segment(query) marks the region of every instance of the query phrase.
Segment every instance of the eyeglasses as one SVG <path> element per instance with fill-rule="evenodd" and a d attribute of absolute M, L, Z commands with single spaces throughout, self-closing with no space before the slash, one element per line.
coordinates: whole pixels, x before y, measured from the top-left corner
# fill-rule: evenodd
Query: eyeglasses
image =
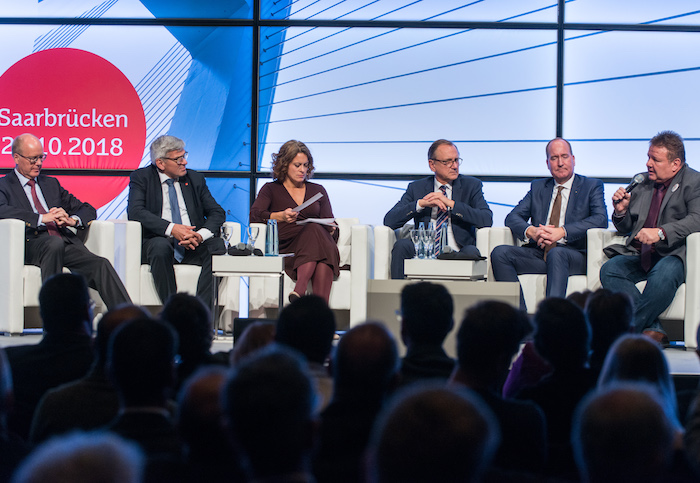
<path fill-rule="evenodd" d="M 462 164 L 463 160 L 462 158 L 451 159 L 441 160 L 431 158 L 432 161 L 437 162 L 449 167 L 450 166 L 454 165 L 455 163 L 459 166 Z"/>
<path fill-rule="evenodd" d="M 43 154 L 39 156 L 31 157 L 27 157 L 19 153 L 14 153 L 16 154 L 23 158 L 27 160 L 33 165 L 41 161 L 43 162 L 47 157 L 47 154 Z"/>
<path fill-rule="evenodd" d="M 164 159 L 172 161 L 178 164 L 179 165 L 184 165 L 188 157 L 188 152 L 185 152 L 185 154 L 181 156 L 175 158 L 163 157 L 160 159 Z"/>

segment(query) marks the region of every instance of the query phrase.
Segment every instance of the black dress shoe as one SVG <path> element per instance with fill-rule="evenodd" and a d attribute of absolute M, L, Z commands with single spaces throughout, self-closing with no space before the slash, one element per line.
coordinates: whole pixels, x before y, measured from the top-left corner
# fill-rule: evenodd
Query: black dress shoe
<path fill-rule="evenodd" d="M 297 293 L 293 291 L 289 293 L 288 298 L 290 303 L 300 298 L 300 295 Z"/>

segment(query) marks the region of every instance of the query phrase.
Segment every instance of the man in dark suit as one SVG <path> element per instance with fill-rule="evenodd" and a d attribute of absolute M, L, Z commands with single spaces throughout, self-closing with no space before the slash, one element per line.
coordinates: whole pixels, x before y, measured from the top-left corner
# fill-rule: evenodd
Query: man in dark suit
<path fill-rule="evenodd" d="M 177 263 L 193 264 L 202 266 L 196 293 L 209 307 L 213 300 L 213 287 L 211 267 L 211 254 L 223 254 L 225 250 L 222 239 L 218 236 L 220 228 L 225 220 L 225 212 L 210 193 L 203 175 L 187 168 L 187 154 L 184 141 L 172 136 L 164 135 L 154 140 L 150 147 L 151 165 L 134 171 L 131 176 L 128 206 L 128 219 L 141 222 L 143 239 L 142 252 L 143 262 L 150 264 L 155 286 L 163 303 L 177 291 L 173 265 Z"/>
<path fill-rule="evenodd" d="M 481 256 L 475 245 L 476 239 L 476 228 L 492 226 L 492 213 L 484 199 L 481 181 L 475 178 L 458 174 L 462 160 L 455 145 L 447 140 L 441 139 L 434 142 L 429 148 L 428 155 L 429 166 L 434 175 L 410 183 L 405 193 L 396 205 L 385 215 L 384 224 L 393 229 L 399 228 L 412 218 L 417 228 L 420 221 L 427 225 L 432 221 L 438 223 L 441 214 L 447 213 L 447 244 L 454 250 L 476 257 Z M 412 241 L 408 239 L 399 239 L 392 248 L 391 275 L 392 279 L 404 279 L 404 259 L 414 258 L 415 250 Z"/>
<path fill-rule="evenodd" d="M 586 274 L 586 235 L 589 228 L 607 228 L 608 221 L 602 181 L 574 174 L 575 160 L 569 142 L 561 138 L 554 138 L 546 146 L 547 166 L 553 177 L 533 181 L 529 192 L 506 217 L 505 225 L 511 229 L 514 237 L 524 242 L 522 247 L 502 245 L 495 248 L 490 255 L 495 281 L 519 282 L 518 274 L 547 273 L 546 297 L 565 297 L 569 275 Z M 521 308 L 526 309 L 521 289 Z"/>
<path fill-rule="evenodd" d="M 64 267 L 85 277 L 89 286 L 96 289 L 109 309 L 130 301 L 129 295 L 109 261 L 90 252 L 75 233 L 66 227 L 72 227 L 82 232 L 96 217 L 96 210 L 90 204 L 81 202 L 61 186 L 57 179 L 39 174 L 46 156 L 38 138 L 31 134 L 23 134 L 14 139 L 12 146 L 12 155 L 16 164 L 15 170 L 0 179 L 0 219 L 12 218 L 24 221 L 26 225 L 25 263 L 40 266 L 43 281 L 56 274 L 61 273 Z"/>
<path fill-rule="evenodd" d="M 663 344 L 668 340 L 658 320 L 659 315 L 669 306 L 675 295 L 677 289 L 685 280 L 686 238 L 690 233 L 700 231 L 700 174 L 686 164 L 683 140 L 679 135 L 671 131 L 664 131 L 651 138 L 648 152 L 647 171 L 641 184 L 629 193 L 622 187 L 613 194 L 614 213 L 612 219 L 617 231 L 628 236 L 626 245 L 615 245 L 607 248 L 605 253 L 615 256 L 602 266 L 600 276 L 603 287 L 614 291 L 627 293 L 633 298 L 635 309 L 634 328 Z M 648 281 L 642 293 L 634 285 L 643 280 Z"/>

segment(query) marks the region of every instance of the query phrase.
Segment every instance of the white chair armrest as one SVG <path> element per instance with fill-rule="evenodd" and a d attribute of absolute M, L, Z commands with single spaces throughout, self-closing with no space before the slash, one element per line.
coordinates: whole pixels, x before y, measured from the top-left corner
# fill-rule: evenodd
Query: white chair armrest
<path fill-rule="evenodd" d="M 356 224 L 351 227 L 351 257 L 352 261 L 351 270 L 350 318 L 350 324 L 351 326 L 364 322 L 367 317 L 367 297 L 368 281 L 373 275 L 374 251 L 374 233 L 372 229 L 369 225 L 364 225 Z"/>
<path fill-rule="evenodd" d="M 686 240 L 686 279 L 685 304 L 684 337 L 686 347 L 697 347 L 697 333 L 700 322 L 700 233 L 691 233 Z"/>
<path fill-rule="evenodd" d="M 515 245 L 515 241 L 510 229 L 506 227 L 485 227 L 477 230 L 476 245 L 482 256 L 487 257 L 487 265 L 488 269 L 487 274 L 487 280 L 492 281 L 494 280 L 490 256 L 491 252 L 496 246 L 503 245 Z"/>
<path fill-rule="evenodd" d="M 114 225 L 111 221 L 99 220 L 93 220 L 90 224 L 85 242 L 85 246 L 94 254 L 100 256 L 109 260 L 112 265 L 114 265 L 115 251 L 115 229 Z"/>
<path fill-rule="evenodd" d="M 0 279 L 0 332 L 11 333 L 21 333 L 24 328 L 23 290 L 24 286 L 23 280 L 25 243 L 25 222 L 15 219 L 2 219 L 0 223 L 0 244 L 3 248 L 0 258 L 0 271 L 3 275 Z"/>
<path fill-rule="evenodd" d="M 608 259 L 603 250 L 606 247 L 613 244 L 623 244 L 627 241 L 625 236 L 618 235 L 615 231 L 601 228 L 592 228 L 587 231 L 587 286 L 589 290 L 594 291 L 601 288 L 600 277 L 600 270 L 602 266 Z"/>
<path fill-rule="evenodd" d="M 115 242 L 114 267 L 121 279 L 134 304 L 140 304 L 140 282 L 142 238 L 142 232 L 141 225 L 138 221 L 118 220 L 110 220 L 114 224 Z"/>
<path fill-rule="evenodd" d="M 390 269 L 392 248 L 396 241 L 396 236 L 394 230 L 384 225 L 374 226 L 374 279 L 383 280 L 390 279 Z"/>

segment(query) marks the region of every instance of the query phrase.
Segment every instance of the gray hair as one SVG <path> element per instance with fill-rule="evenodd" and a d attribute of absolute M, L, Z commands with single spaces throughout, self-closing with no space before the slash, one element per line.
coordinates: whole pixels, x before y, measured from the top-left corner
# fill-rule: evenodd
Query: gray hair
<path fill-rule="evenodd" d="M 168 152 L 175 151 L 180 151 L 184 149 L 185 145 L 184 141 L 176 137 L 168 135 L 162 135 L 153 141 L 150 147 L 150 151 L 151 163 L 155 165 L 155 161 L 166 156 Z"/>
<path fill-rule="evenodd" d="M 51 481 L 60 483 L 72 482 L 137 483 L 142 479 L 144 463 L 143 453 L 135 443 L 125 441 L 116 435 L 107 433 L 90 433 L 77 432 L 66 435 L 54 437 L 37 448 L 19 467 L 13 478 L 13 483 L 36 483 L 44 481 Z"/>

